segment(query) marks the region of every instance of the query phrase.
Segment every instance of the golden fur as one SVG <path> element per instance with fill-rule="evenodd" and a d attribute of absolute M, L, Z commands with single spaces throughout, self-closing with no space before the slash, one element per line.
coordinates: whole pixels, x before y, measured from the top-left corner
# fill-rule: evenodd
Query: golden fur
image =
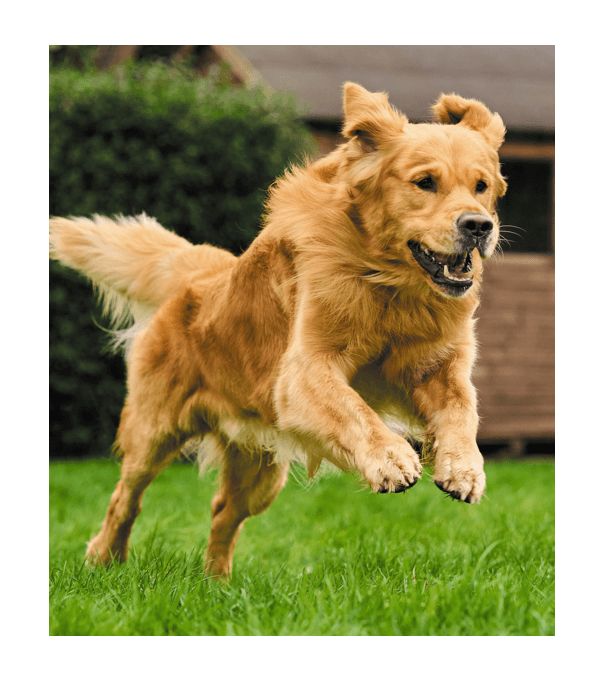
<path fill-rule="evenodd" d="M 147 217 L 50 219 L 51 256 L 87 275 L 99 289 L 116 324 L 134 318 L 134 325 L 118 338 L 127 343 L 128 393 L 115 443 L 123 456 L 122 473 L 99 534 L 89 543 L 87 555 L 91 563 L 126 559 L 130 532 L 147 485 L 174 459 L 187 441 L 203 437 L 202 461 L 222 466 L 222 484 L 212 503 L 212 522 L 207 558 L 210 573 L 223 576 L 231 571 L 233 548 L 245 518 L 266 510 L 286 482 L 289 459 L 304 460 L 312 476 L 324 459 L 344 470 L 357 470 L 374 492 L 405 491 L 421 477 L 421 463 L 406 437 L 432 443 L 435 484 L 455 498 L 475 504 L 485 491 L 483 460 L 476 444 L 477 423 L 476 396 L 469 377 L 475 356 L 473 314 L 477 306 L 483 258 L 492 254 L 499 238 L 495 202 L 506 190 L 496 155 L 505 135 L 502 120 L 477 101 L 444 94 L 434 107 L 437 123 L 413 124 L 388 104 L 387 97 L 348 82 L 344 87 L 344 134 L 349 140 L 324 158 L 287 173 L 271 187 L 263 230 L 241 257 L 208 245 L 194 246 Z"/>

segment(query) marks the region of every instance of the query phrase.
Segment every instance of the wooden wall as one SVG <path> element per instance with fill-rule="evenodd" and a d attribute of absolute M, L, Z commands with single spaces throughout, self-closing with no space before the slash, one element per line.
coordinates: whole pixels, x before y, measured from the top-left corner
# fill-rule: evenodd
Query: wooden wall
<path fill-rule="evenodd" d="M 528 440 L 553 440 L 555 431 L 555 272 L 553 256 L 530 254 L 510 254 L 491 258 L 485 265 L 481 304 L 477 312 L 477 336 L 479 343 L 479 354 L 473 378 L 478 390 L 480 417 L 479 440 L 504 440 L 513 443 Z"/>

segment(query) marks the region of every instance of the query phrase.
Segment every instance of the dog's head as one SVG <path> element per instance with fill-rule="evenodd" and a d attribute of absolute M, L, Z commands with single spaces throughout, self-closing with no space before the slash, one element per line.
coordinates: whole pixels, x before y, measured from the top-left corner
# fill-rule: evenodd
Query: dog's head
<path fill-rule="evenodd" d="M 493 114 L 480 102 L 455 95 L 442 95 L 433 107 L 438 123 L 412 124 L 390 105 L 385 94 L 371 93 L 354 83 L 344 85 L 344 135 L 350 140 L 345 147 L 345 164 L 341 169 L 359 220 L 374 258 L 382 264 L 375 281 L 412 284 L 422 281 L 441 294 L 452 297 L 465 296 L 473 285 L 473 277 L 482 259 L 492 255 L 498 242 L 499 228 L 495 208 L 497 198 L 505 194 L 506 184 L 500 172 L 498 151 L 504 139 L 505 128 L 499 115 Z"/>

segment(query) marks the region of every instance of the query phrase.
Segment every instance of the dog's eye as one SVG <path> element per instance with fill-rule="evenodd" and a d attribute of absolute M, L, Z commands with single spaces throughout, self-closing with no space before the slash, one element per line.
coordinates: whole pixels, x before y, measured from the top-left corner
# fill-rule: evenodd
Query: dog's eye
<path fill-rule="evenodd" d="M 481 180 L 477 182 L 476 189 L 476 193 L 483 193 L 488 187 L 486 183 L 482 180 Z"/>
<path fill-rule="evenodd" d="M 430 175 L 420 180 L 413 183 L 423 190 L 430 191 L 436 191 L 436 185 L 434 181 Z"/>

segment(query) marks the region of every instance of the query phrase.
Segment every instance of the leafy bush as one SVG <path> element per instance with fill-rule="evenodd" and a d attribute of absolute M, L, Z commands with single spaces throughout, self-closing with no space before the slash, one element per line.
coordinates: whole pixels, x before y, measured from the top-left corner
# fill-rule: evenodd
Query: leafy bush
<path fill-rule="evenodd" d="M 60 69 L 50 76 L 50 212 L 51 216 L 134 214 L 144 211 L 194 243 L 209 242 L 240 254 L 259 231 L 266 189 L 285 168 L 313 149 L 313 142 L 290 98 L 279 94 L 268 99 L 262 92 L 220 87 L 183 70 L 161 65 L 130 65 L 108 72 Z M 72 271 L 53 263 L 50 269 L 50 357 L 51 455 L 77 455 L 106 450 L 113 440 L 124 395 L 122 360 L 102 353 L 104 338 L 93 320 L 101 321 L 88 284 Z"/>

